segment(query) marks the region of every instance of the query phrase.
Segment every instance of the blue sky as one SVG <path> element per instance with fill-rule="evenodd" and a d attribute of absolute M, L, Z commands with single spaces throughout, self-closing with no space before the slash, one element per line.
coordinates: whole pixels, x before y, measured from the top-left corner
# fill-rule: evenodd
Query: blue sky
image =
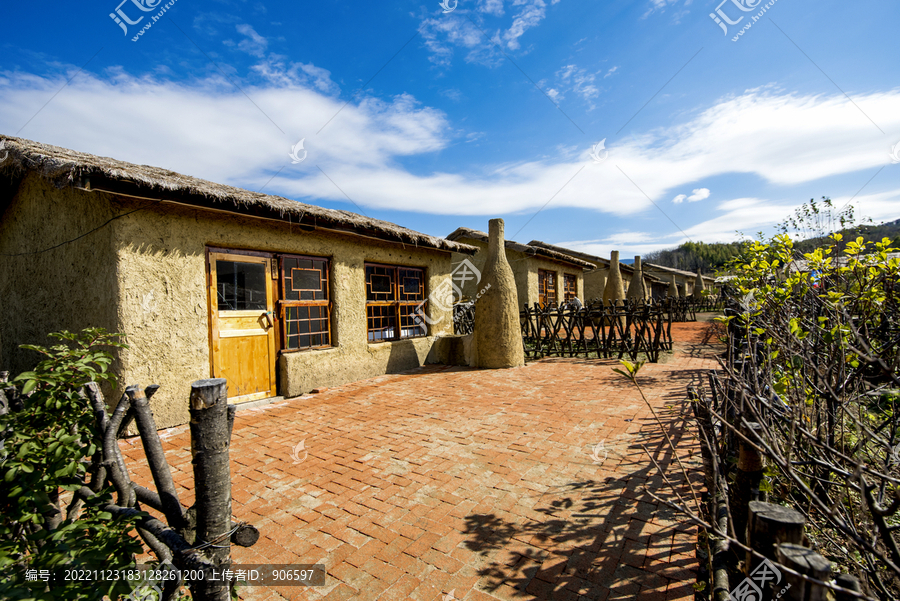
<path fill-rule="evenodd" d="M 489 217 L 505 218 L 507 237 L 522 242 L 538 239 L 607 256 L 615 248 L 627 256 L 692 241 L 726 241 L 771 228 L 807 199 L 831 196 L 839 207 L 852 199 L 858 215 L 881 221 L 900 218 L 900 70 L 896 30 L 900 4 L 887 0 L 854 3 L 825 0 L 655 0 L 588 2 L 565 0 L 469 0 L 331 3 L 218 0 L 113 0 L 64 9 L 45 4 L 7 3 L 0 29 L 0 132 L 368 215 L 443 237 L 459 226 L 486 230 Z"/>

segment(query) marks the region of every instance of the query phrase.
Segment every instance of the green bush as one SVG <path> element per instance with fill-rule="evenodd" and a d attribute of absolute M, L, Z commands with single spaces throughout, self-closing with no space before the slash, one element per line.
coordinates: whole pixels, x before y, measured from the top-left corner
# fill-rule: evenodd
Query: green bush
<path fill-rule="evenodd" d="M 117 519 L 100 508 L 110 501 L 110 491 L 104 489 L 71 517 L 59 499 L 87 484 L 92 457 L 99 458 L 100 436 L 93 412 L 81 390 L 89 382 L 114 381 L 108 369 L 113 357 L 106 349 L 126 346 L 117 340 L 121 335 L 107 333 L 97 327 L 77 333 L 63 332 L 50 335 L 62 343 L 49 348 L 27 345 L 20 347 L 42 354 L 42 359 L 32 371 L 21 374 L 13 380 L 23 396 L 23 408 L 0 417 L 0 437 L 3 447 L 0 457 L 0 599 L 101 599 L 106 595 L 113 599 L 130 589 L 125 584 L 102 580 L 85 582 L 28 580 L 27 571 L 58 570 L 65 565 L 112 569 L 128 566 L 143 548 L 134 535 L 131 520 Z"/>

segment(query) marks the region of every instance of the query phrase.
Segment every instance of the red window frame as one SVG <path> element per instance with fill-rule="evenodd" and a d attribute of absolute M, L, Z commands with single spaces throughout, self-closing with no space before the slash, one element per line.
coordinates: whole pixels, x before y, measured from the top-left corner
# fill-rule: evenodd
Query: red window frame
<path fill-rule="evenodd" d="M 427 304 L 425 293 L 425 270 L 421 268 L 371 263 L 365 263 L 366 310 L 367 314 L 367 340 L 371 343 L 423 337 L 428 335 L 427 325 L 416 316 L 416 309 L 421 306 L 425 308 Z"/>

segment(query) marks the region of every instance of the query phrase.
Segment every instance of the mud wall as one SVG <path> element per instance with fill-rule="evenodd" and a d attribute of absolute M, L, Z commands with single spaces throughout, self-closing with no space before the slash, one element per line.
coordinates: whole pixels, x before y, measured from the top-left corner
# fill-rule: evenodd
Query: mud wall
<path fill-rule="evenodd" d="M 578 297 L 584 302 L 585 287 L 584 272 L 581 267 L 573 266 L 540 257 L 533 256 L 507 248 L 506 255 L 514 276 L 516 284 L 519 310 L 526 304 L 532 306 L 539 301 L 538 270 L 545 270 L 557 272 L 557 290 L 559 301 L 563 301 L 563 273 L 574 274 L 577 280 L 576 288 Z M 473 257 L 459 253 L 453 253 L 453 264 L 454 268 L 466 258 L 477 268 L 482 271 L 487 254 L 487 242 L 466 238 L 459 238 L 458 242 L 478 247 L 479 251 Z M 470 280 L 462 289 L 464 296 L 468 299 L 472 299 L 480 292 L 481 286 Z"/>
<path fill-rule="evenodd" d="M 450 253 L 318 230 L 308 231 L 278 221 L 255 219 L 164 203 L 155 205 L 115 222 L 115 244 L 118 252 L 119 319 L 132 347 L 122 355 L 122 371 L 129 383 L 162 385 L 152 402 L 159 427 L 184 423 L 188 420 L 187 399 L 190 382 L 211 376 L 207 293 L 206 246 L 320 256 L 331 259 L 332 341 L 334 348 L 282 353 L 278 361 L 278 394 L 295 397 L 317 387 L 333 386 L 386 373 L 406 370 L 423 364 L 436 335 L 452 333 L 452 318 L 449 311 L 432 304 L 428 314 L 435 322 L 426 338 L 368 344 L 366 327 L 364 262 L 374 262 L 424 268 L 426 275 L 426 297 L 450 271 Z M 113 203 L 123 211 L 136 203 L 120 198 Z"/>
<path fill-rule="evenodd" d="M 91 326 L 100 326 L 112 332 L 120 330 L 115 308 L 117 299 L 116 262 L 111 224 L 103 225 L 115 215 L 107 201 L 92 194 L 70 188 L 58 189 L 36 174 L 28 174 L 0 205 L 5 208 L 0 216 L 0 367 L 15 374 L 32 368 L 39 359 L 38 354 L 17 348 L 22 344 L 58 344 L 55 340 L 47 338 L 48 333 L 63 330 L 75 331 Z"/>

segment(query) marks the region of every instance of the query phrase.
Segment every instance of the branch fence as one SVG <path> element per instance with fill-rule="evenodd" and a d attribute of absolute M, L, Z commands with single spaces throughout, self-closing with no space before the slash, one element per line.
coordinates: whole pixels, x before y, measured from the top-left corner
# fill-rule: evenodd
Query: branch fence
<path fill-rule="evenodd" d="M 665 299 L 660 301 L 639 302 L 632 300 L 604 303 L 598 300 L 577 308 L 571 304 L 525 307 L 519 314 L 526 357 L 533 360 L 549 356 L 637 360 L 643 358 L 651 362 L 658 362 L 661 353 L 672 349 L 671 326 L 674 322 L 696 321 L 698 312 L 721 310 L 723 301 L 717 296 L 698 301 L 692 298 Z M 474 330 L 475 303 L 459 303 L 454 306 L 454 334 L 471 334 Z"/>

